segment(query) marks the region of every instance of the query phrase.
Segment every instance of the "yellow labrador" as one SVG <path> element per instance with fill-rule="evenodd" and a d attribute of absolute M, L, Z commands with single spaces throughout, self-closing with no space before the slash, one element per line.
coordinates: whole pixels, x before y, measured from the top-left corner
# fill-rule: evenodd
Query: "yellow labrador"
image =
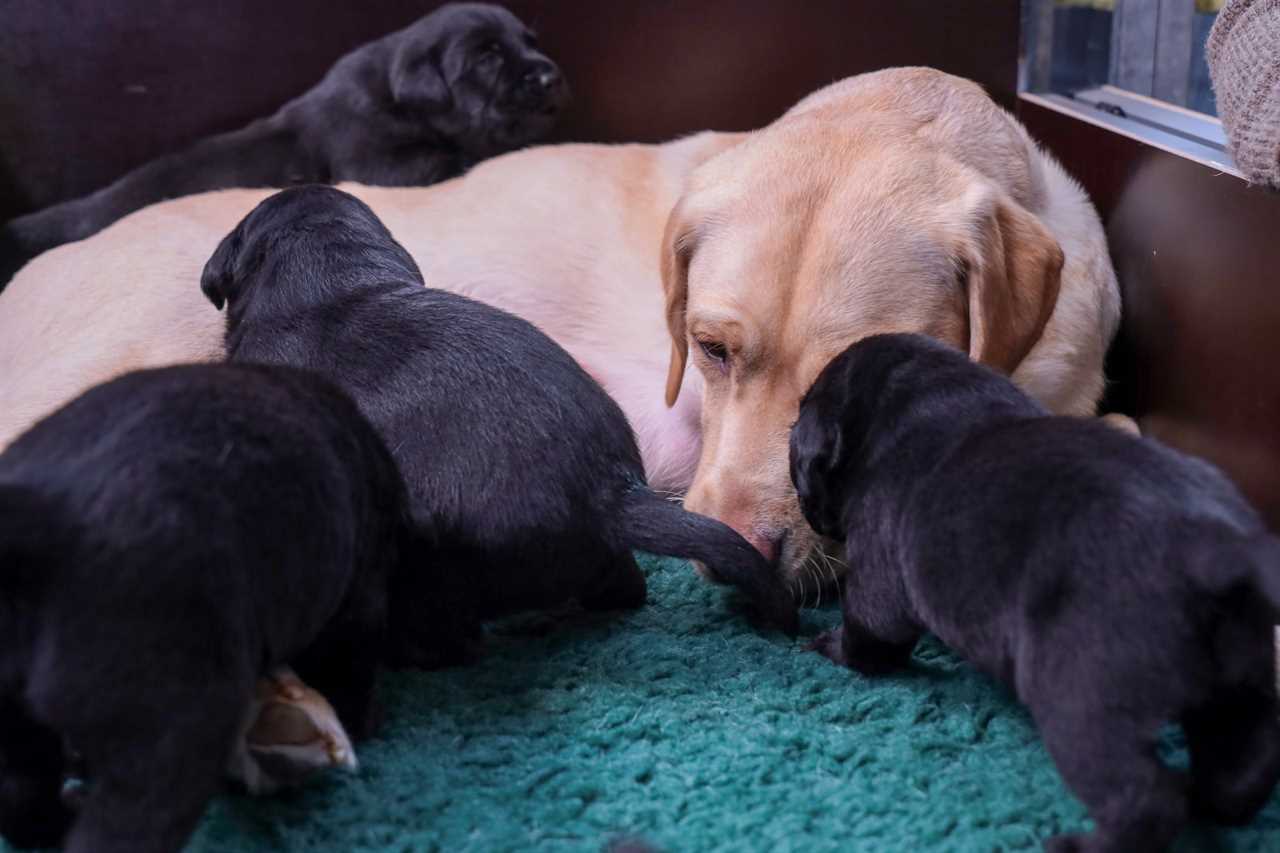
<path fill-rule="evenodd" d="M 1102 359 L 1118 323 L 1119 297 L 1098 218 L 1081 189 L 973 84 L 928 69 L 895 69 L 848 79 L 813 94 L 773 125 L 752 134 L 701 134 L 661 146 L 564 145 L 530 149 L 485 162 L 460 179 L 418 190 L 343 186 L 370 205 L 419 263 L 429 283 L 479 298 L 532 320 L 571 352 L 618 400 L 636 430 L 653 486 L 687 494 L 689 506 L 733 524 L 801 587 L 822 552 L 799 515 L 787 472 L 787 435 L 802 393 L 828 358 L 862 335 L 889 330 L 926 331 L 1005 371 L 1057 413 L 1091 414 L 1103 388 Z M 199 292 L 200 269 L 221 239 L 268 191 L 233 190 L 173 200 L 138 212 L 84 241 L 60 247 L 30 262 L 0 296 L 0 448 L 37 419 L 88 387 L 132 368 L 221 357 L 224 320 Z"/>
<path fill-rule="evenodd" d="M 1083 192 L 976 85 L 929 69 L 892 69 L 839 82 L 805 99 L 773 125 L 751 134 L 701 134 L 664 145 L 565 145 L 530 149 L 487 161 L 461 178 L 428 188 L 390 189 L 343 185 L 371 206 L 419 263 L 428 283 L 479 298 L 530 319 L 569 350 L 621 404 L 637 433 L 654 487 L 688 494 L 690 507 L 720 517 L 746 535 L 799 586 L 817 544 L 801 520 L 787 475 L 786 436 L 802 392 L 828 357 L 864 334 L 909 329 L 933 334 L 1006 371 L 1055 412 L 1091 414 L 1103 387 L 1102 358 L 1118 322 L 1119 298 L 1099 221 Z M 223 318 L 199 292 L 199 271 L 219 241 L 268 191 L 234 190 L 179 199 L 144 209 L 86 240 L 61 247 L 30 262 L 0 296 L 0 443 L 88 386 L 135 367 L 220 357 Z"/>
<path fill-rule="evenodd" d="M 825 363 L 852 342 L 880 331 L 924 332 L 968 351 L 972 357 L 1009 373 L 1028 392 L 1057 413 L 1092 415 L 1103 388 L 1103 357 L 1119 321 L 1119 294 L 1100 223 L 1083 191 L 977 85 L 928 69 L 893 69 L 849 79 L 809 97 L 778 121 L 695 170 L 667 225 L 661 264 L 672 350 L 666 393 L 669 405 L 681 399 L 690 359 L 702 381 L 702 454 L 685 504 L 733 525 L 802 588 L 809 574 L 824 570 L 815 536 L 801 516 L 788 473 L 787 439 L 801 397 Z"/>

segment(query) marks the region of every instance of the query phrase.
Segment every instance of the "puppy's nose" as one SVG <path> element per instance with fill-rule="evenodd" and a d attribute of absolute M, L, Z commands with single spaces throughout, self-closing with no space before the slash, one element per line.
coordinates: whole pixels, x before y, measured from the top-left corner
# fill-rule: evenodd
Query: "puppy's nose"
<path fill-rule="evenodd" d="M 545 66 L 528 71 L 523 78 L 523 84 L 526 89 L 536 92 L 538 91 L 545 92 L 558 88 L 562 81 L 561 73 L 555 67 Z"/>

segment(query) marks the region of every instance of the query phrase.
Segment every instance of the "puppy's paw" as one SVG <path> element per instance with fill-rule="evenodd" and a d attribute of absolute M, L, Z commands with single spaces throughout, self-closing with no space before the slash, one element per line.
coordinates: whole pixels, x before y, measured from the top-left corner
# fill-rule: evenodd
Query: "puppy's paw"
<path fill-rule="evenodd" d="M 353 771 L 358 768 L 355 750 L 332 705 L 320 694 L 306 685 L 293 671 L 282 667 L 260 680 L 246 722 L 229 763 L 228 771 L 231 776 L 243 782 L 251 794 L 265 794 L 300 783 L 315 773 L 333 767 Z"/>
<path fill-rule="evenodd" d="M 843 636 L 844 632 L 842 626 L 819 634 L 808 646 L 806 650 L 815 651 L 837 664 L 843 666 L 849 666 L 844 650 Z"/>

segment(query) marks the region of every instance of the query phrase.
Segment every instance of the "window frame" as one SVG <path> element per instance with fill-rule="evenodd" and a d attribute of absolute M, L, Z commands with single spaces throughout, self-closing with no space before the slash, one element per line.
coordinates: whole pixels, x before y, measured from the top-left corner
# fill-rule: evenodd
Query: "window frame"
<path fill-rule="evenodd" d="M 1072 97 L 1019 88 L 1018 115 L 1030 133 L 1088 192 L 1103 222 L 1122 297 L 1121 328 L 1108 356 L 1106 410 L 1124 412 L 1138 419 L 1146 435 L 1216 463 L 1236 482 L 1274 530 L 1280 530 L 1280 368 L 1280 301 L 1276 295 L 1276 270 L 1280 269 L 1280 194 L 1249 185 L 1228 157 L 1218 119 L 1107 85 L 1078 92 Z"/>
<path fill-rule="evenodd" d="M 1055 0 L 1023 0 L 1024 45 L 1034 38 L 1038 48 L 1034 56 L 1022 50 L 1019 73 L 1019 100 L 1074 117 L 1089 124 L 1105 128 L 1158 149 L 1190 159 L 1223 173 L 1243 177 L 1230 155 L 1220 119 L 1175 103 L 1170 98 L 1186 101 L 1191 71 L 1193 22 L 1197 7 L 1193 0 L 1114 0 L 1108 82 L 1067 94 L 1051 91 L 1052 33 Z"/>

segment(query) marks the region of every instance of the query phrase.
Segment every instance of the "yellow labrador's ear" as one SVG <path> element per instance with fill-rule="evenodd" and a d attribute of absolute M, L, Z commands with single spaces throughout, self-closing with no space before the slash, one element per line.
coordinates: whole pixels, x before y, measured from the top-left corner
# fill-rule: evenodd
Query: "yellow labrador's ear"
<path fill-rule="evenodd" d="M 665 301 L 665 312 L 672 345 L 666 391 L 666 403 L 669 408 L 674 405 L 679 395 L 688 356 L 688 343 L 685 317 L 687 301 L 689 263 L 694 249 L 695 231 L 686 214 L 683 200 L 675 205 L 668 218 L 663 238 L 660 265 Z"/>
<path fill-rule="evenodd" d="M 1056 305 L 1064 256 L 1059 244 L 1037 217 L 1003 194 L 984 194 L 971 216 L 971 238 L 967 243 L 962 261 L 967 275 L 969 323 L 969 353 L 971 358 L 1011 374 L 1038 340 Z"/>

